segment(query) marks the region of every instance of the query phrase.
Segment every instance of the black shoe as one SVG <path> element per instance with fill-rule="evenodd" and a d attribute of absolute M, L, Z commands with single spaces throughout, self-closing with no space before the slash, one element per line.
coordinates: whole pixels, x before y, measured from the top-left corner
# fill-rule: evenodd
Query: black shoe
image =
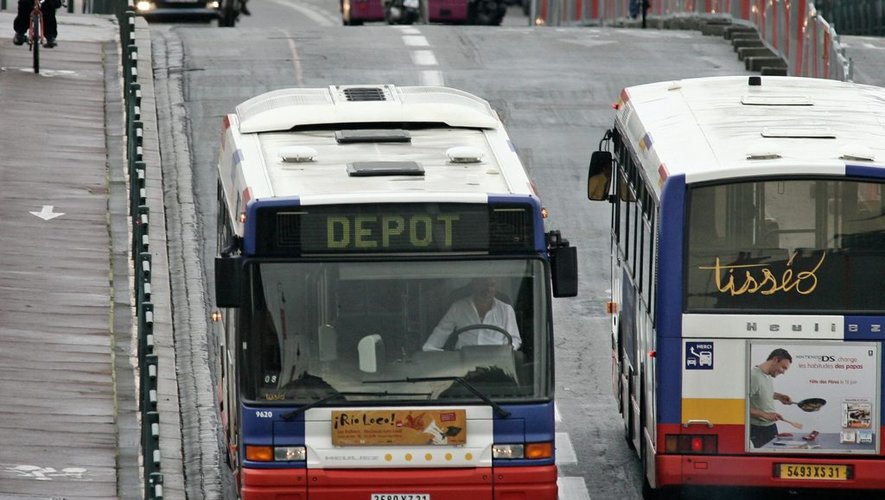
<path fill-rule="evenodd" d="M 55 37 L 47 37 L 43 46 L 46 48 L 53 48 L 57 46 L 56 39 Z"/>
<path fill-rule="evenodd" d="M 240 11 L 243 15 L 250 16 L 251 16 L 251 12 L 248 9 L 245 2 L 243 2 L 240 7 Z"/>
<path fill-rule="evenodd" d="M 26 35 L 22 33 L 15 33 L 13 40 L 14 45 L 20 46 L 24 44 L 27 40 L 26 39 Z"/>

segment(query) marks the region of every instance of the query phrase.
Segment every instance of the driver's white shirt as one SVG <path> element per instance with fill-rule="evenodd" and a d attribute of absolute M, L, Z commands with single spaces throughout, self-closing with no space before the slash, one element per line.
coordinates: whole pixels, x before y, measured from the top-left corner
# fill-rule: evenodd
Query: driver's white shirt
<path fill-rule="evenodd" d="M 513 350 L 520 348 L 521 338 L 519 333 L 514 310 L 510 305 L 495 298 L 492 308 L 486 313 L 485 317 L 481 319 L 471 296 L 455 301 L 428 338 L 423 347 L 424 351 L 442 350 L 451 333 L 456 329 L 471 325 L 488 324 L 500 327 L 511 334 Z M 465 345 L 504 345 L 508 343 L 506 338 L 501 332 L 491 329 L 472 329 L 461 334 L 455 346 L 456 350 Z"/>

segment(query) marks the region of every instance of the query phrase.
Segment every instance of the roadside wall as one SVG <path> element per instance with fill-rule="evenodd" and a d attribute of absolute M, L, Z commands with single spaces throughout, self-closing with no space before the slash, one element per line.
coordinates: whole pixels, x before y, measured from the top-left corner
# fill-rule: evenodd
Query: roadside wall
<path fill-rule="evenodd" d="M 736 23 L 746 23 L 755 27 L 766 45 L 786 62 L 789 75 L 846 80 L 851 80 L 850 61 L 844 56 L 844 49 L 839 43 L 835 28 L 820 15 L 811 0 L 651 0 L 651 6 L 647 14 L 647 22 L 652 26 L 664 19 L 681 18 L 729 18 Z M 533 0 L 532 11 L 534 25 L 562 26 L 575 25 L 635 26 L 636 21 L 630 18 L 630 0 Z"/>

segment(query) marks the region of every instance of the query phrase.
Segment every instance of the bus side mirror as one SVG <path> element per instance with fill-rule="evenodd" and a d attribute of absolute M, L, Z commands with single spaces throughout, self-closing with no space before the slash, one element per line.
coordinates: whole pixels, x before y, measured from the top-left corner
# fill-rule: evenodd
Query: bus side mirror
<path fill-rule="evenodd" d="M 562 239 L 559 231 L 550 231 L 547 236 L 552 276 L 553 297 L 573 297 L 577 296 L 578 290 L 578 285 L 577 252 L 576 247 L 570 246 L 568 240 Z"/>
<path fill-rule="evenodd" d="M 226 308 L 236 308 L 240 307 L 241 289 L 241 284 L 243 272 L 243 265 L 241 257 L 216 257 L 215 262 L 215 292 L 216 306 Z"/>
<path fill-rule="evenodd" d="M 612 174 L 612 156 L 611 152 L 605 151 L 596 151 L 592 154 L 589 167 L 588 178 L 588 199 L 595 201 L 609 200 L 608 194 L 610 189 Z"/>

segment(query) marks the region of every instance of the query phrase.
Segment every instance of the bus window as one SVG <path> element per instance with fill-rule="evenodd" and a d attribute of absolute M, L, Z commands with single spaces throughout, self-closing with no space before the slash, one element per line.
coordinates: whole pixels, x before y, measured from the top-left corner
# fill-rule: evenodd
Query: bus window
<path fill-rule="evenodd" d="M 702 186 L 691 189 L 688 222 L 687 295 L 686 310 L 697 311 L 714 309 L 808 311 L 881 311 L 885 306 L 885 221 L 881 206 L 882 184 L 851 181 L 787 179 L 774 181 L 746 182 L 723 186 Z M 723 235 L 718 231 L 721 227 L 727 228 Z"/>

